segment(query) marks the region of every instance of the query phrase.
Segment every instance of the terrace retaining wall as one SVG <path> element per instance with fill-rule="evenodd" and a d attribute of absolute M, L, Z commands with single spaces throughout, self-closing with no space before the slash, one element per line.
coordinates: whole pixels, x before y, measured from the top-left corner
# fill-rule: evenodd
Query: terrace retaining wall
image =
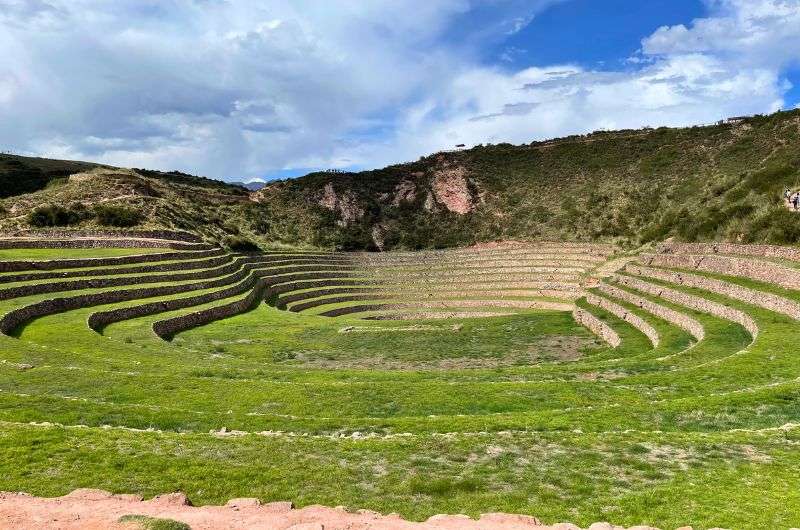
<path fill-rule="evenodd" d="M 660 340 L 658 333 L 655 329 L 642 318 L 623 307 L 605 298 L 591 294 L 587 294 L 586 299 L 587 303 L 601 308 L 616 316 L 622 320 L 627 322 L 647 336 L 654 348 L 658 347 Z"/>
<path fill-rule="evenodd" d="M 48 279 L 111 275 L 148 273 L 191 270 L 213 268 L 221 266 L 232 261 L 234 257 L 230 253 L 220 256 L 206 259 L 171 262 L 152 265 L 145 265 L 137 267 L 117 268 L 105 268 L 86 270 L 53 271 L 45 272 L 31 272 L 15 274 L 8 274 L 0 276 L 0 284 L 7 283 L 40 280 Z"/>
<path fill-rule="evenodd" d="M 195 243 L 200 243 L 204 240 L 198 235 L 182 231 L 166 230 L 18 230 L 7 232 L 0 232 L 0 238 L 12 237 L 17 238 L 37 238 L 41 239 L 50 238 L 59 239 L 82 238 L 125 238 L 148 239 L 157 239 Z"/>
<path fill-rule="evenodd" d="M 726 243 L 663 243 L 657 247 L 657 251 L 662 254 L 725 254 L 751 256 L 771 257 L 788 259 L 794 261 L 800 261 L 800 248 L 787 247 L 772 245 L 757 245 Z"/>
<path fill-rule="evenodd" d="M 463 300 L 453 300 L 451 301 L 429 301 L 413 303 L 386 303 L 351 306 L 333 309 L 319 314 L 319 316 L 335 317 L 345 315 L 363 312 L 383 310 L 434 309 L 468 308 L 483 307 L 530 309 L 539 309 L 561 311 L 570 311 L 574 309 L 574 304 L 544 301 L 527 301 Z"/>
<path fill-rule="evenodd" d="M 697 270 L 733 276 L 739 276 L 780 286 L 789 289 L 800 289 L 800 270 L 773 263 L 751 259 L 720 256 L 674 255 L 647 255 L 640 258 L 640 262 L 647 265 L 672 268 L 683 268 Z"/>
<path fill-rule="evenodd" d="M 629 265 L 625 271 L 635 275 L 706 290 L 775 312 L 784 314 L 796 320 L 800 320 L 800 303 L 777 295 L 752 289 L 723 281 L 692 274 Z"/>
<path fill-rule="evenodd" d="M 607 295 L 629 303 L 636 306 L 661 319 L 671 323 L 684 330 L 694 337 L 697 341 L 702 341 L 705 335 L 705 331 L 703 326 L 700 322 L 686 314 L 673 310 L 624 290 L 604 283 L 601 283 L 597 288 L 603 293 Z"/>
<path fill-rule="evenodd" d="M 103 248 L 166 248 L 174 250 L 205 250 L 213 248 L 211 244 L 201 243 L 178 242 L 165 240 L 143 239 L 66 239 L 60 240 L 54 239 L 50 240 L 38 239 L 0 239 L 0 249 L 80 249 Z"/>
<path fill-rule="evenodd" d="M 52 270 L 78 268 L 99 267 L 178 260 L 190 260 L 208 258 L 226 254 L 223 249 L 217 248 L 215 249 L 184 252 L 174 252 L 128 255 L 130 256 L 46 260 L 24 260 L 0 261 L 0 272 L 16 272 L 34 270 Z"/>
<path fill-rule="evenodd" d="M 243 298 L 229 303 L 165 320 L 154 322 L 152 326 L 153 331 L 156 335 L 165 340 L 170 340 L 176 333 L 240 314 L 256 306 L 260 301 L 264 299 L 267 286 L 263 280 L 259 279 L 249 294 Z"/>
<path fill-rule="evenodd" d="M 754 341 L 757 337 L 759 329 L 755 321 L 748 315 L 740 311 L 706 299 L 657 285 L 631 277 L 616 274 L 615 279 L 621 284 L 695 310 L 737 323 L 746 329 L 751 335 Z"/>
<path fill-rule="evenodd" d="M 306 279 L 326 278 L 345 273 L 299 273 L 284 275 L 285 269 L 279 269 L 281 276 L 260 276 L 265 274 L 267 270 L 247 268 L 251 273 L 242 282 L 223 290 L 206 293 L 191 297 L 147 303 L 139 305 L 94 313 L 90 315 L 87 324 L 93 330 L 99 332 L 106 326 L 116 322 L 202 305 L 232 297 L 246 292 L 256 287 L 258 281 L 263 279 L 265 284 L 276 281 L 282 281 L 289 278 L 293 280 Z M 173 333 L 181 331 L 180 324 L 184 320 L 178 320 L 170 325 L 175 327 Z M 187 329 L 191 328 L 192 317 L 186 320 Z"/>
<path fill-rule="evenodd" d="M 616 348 L 621 344 L 621 340 L 617 332 L 604 322 L 584 309 L 576 307 L 573 311 L 572 315 L 575 322 L 585 327 L 591 332 L 614 348 Z"/>

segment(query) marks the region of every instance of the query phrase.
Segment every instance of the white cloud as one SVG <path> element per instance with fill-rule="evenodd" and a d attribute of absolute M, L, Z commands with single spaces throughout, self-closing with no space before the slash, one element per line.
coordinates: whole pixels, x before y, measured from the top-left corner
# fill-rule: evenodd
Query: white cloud
<path fill-rule="evenodd" d="M 372 167 L 410 159 L 459 143 L 520 142 L 605 128 L 688 124 L 713 121 L 725 116 L 777 110 L 788 87 L 782 70 L 800 59 L 800 0 L 708 0 L 709 16 L 685 26 L 663 27 L 644 39 L 641 51 L 620 71 L 591 71 L 571 64 L 513 70 L 482 65 L 474 52 L 484 42 L 526 25 L 537 12 L 560 0 L 487 0 L 484 6 L 499 19 L 485 22 L 496 34 L 489 37 L 482 28 L 459 41 L 450 34 L 481 0 L 434 0 L 429 2 L 276 0 L 257 3 L 231 0 L 171 0 L 167 2 L 80 0 L 0 0 L 0 148 L 131 166 L 181 170 L 231 178 L 299 167 Z M 508 58 L 522 57 L 517 49 L 506 48 Z"/>
<path fill-rule="evenodd" d="M 727 116 L 772 112 L 785 106 L 783 96 L 792 87 L 781 74 L 787 65 L 800 61 L 800 0 L 709 0 L 710 16 L 686 26 L 663 27 L 644 39 L 641 53 L 631 59 L 632 70 L 599 72 L 568 65 L 509 72 L 497 69 L 475 68 L 461 72 L 443 92 L 432 94 L 423 102 L 410 109 L 414 119 L 401 123 L 395 142 L 360 146 L 358 160 L 365 165 L 379 165 L 402 153 L 407 160 L 421 152 L 449 148 L 458 143 L 523 142 L 607 128 L 635 128 L 643 126 L 679 126 L 713 122 Z"/>

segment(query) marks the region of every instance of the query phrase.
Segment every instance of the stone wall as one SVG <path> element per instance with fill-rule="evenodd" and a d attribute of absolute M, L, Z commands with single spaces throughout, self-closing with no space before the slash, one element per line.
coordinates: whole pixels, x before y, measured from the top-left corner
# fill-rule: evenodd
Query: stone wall
<path fill-rule="evenodd" d="M 330 287 L 361 286 L 372 286 L 379 285 L 375 282 L 370 282 L 362 280 L 346 278 L 332 279 L 327 276 L 323 278 L 314 280 L 299 280 L 287 281 L 283 283 L 277 284 L 272 287 L 272 291 L 275 295 L 279 295 L 299 290 L 310 289 L 316 289 Z"/>
<path fill-rule="evenodd" d="M 590 304 L 601 308 L 616 316 L 622 320 L 627 322 L 647 336 L 654 348 L 658 347 L 660 340 L 657 330 L 640 317 L 621 306 L 605 298 L 590 294 L 586 294 L 586 301 Z"/>
<path fill-rule="evenodd" d="M 277 275 L 275 269 L 258 269 L 258 262 L 244 265 L 248 275 L 242 282 L 225 289 L 186 298 L 180 298 L 148 303 L 93 313 L 87 323 L 91 329 L 99 332 L 107 325 L 125 320 L 207 304 L 242 294 L 261 285 L 269 286 L 276 282 L 295 282 L 301 280 L 316 280 L 320 278 L 330 278 L 337 275 L 346 276 L 346 273 L 336 273 L 308 272 L 292 273 L 292 267 L 285 267 L 277 270 Z M 168 327 L 162 328 L 173 334 L 183 330 L 180 326 L 184 323 L 190 328 L 196 326 L 197 317 L 193 316 L 188 318 L 175 317 Z M 338 280 L 324 280 L 328 281 L 340 281 Z"/>
<path fill-rule="evenodd" d="M 205 243 L 178 242 L 165 240 L 145 239 L 0 239 L 0 249 L 20 249 L 31 248 L 40 249 L 44 248 L 51 249 L 80 249 L 103 248 L 163 248 L 175 250 L 204 250 L 214 248 L 210 245 Z"/>
<path fill-rule="evenodd" d="M 220 256 L 225 254 L 224 250 L 218 249 L 183 252 L 171 252 L 133 255 L 113 257 L 42 260 L 26 260 L 0 261 L 0 272 L 10 272 L 52 270 L 95 267 L 109 267 L 132 264 L 179 260 L 193 260 Z"/>
<path fill-rule="evenodd" d="M 621 344 L 621 340 L 618 334 L 609 326 L 604 322 L 584 309 L 576 307 L 573 311 L 572 315 L 575 322 L 583 326 L 612 347 L 616 348 Z"/>
<path fill-rule="evenodd" d="M 635 278 L 618 274 L 615 279 L 621 284 L 695 310 L 737 323 L 743 327 L 750 333 L 754 341 L 758 334 L 759 330 L 755 321 L 748 315 L 743 312 L 703 298 L 664 287 Z"/>
<path fill-rule="evenodd" d="M 360 305 L 337 308 L 322 313 L 318 315 L 332 317 L 370 311 L 385 310 L 438 309 L 490 307 L 501 308 L 534 309 L 561 311 L 570 311 L 574 309 L 574 304 L 545 301 L 495 300 L 444 300 L 442 301 L 423 301 L 411 303 L 397 303 Z"/>
<path fill-rule="evenodd" d="M 748 288 L 727 282 L 688 273 L 669 271 L 638 266 L 628 265 L 625 271 L 635 275 L 706 290 L 775 312 L 783 314 L 800 321 L 800 303 L 777 295 Z"/>
<path fill-rule="evenodd" d="M 541 253 L 535 252 L 511 253 L 484 255 L 480 254 L 472 255 L 445 254 L 441 255 L 397 256 L 393 252 L 388 254 L 366 255 L 359 253 L 353 254 L 353 259 L 358 263 L 370 266 L 425 264 L 450 263 L 475 263 L 521 261 L 558 261 L 563 259 L 580 262 L 584 264 L 598 264 L 606 261 L 606 256 L 576 253 Z"/>
<path fill-rule="evenodd" d="M 698 321 L 690 316 L 663 306 L 624 290 L 601 282 L 597 289 L 602 293 L 617 299 L 627 302 L 640 308 L 647 312 L 684 330 L 694 337 L 697 341 L 703 341 L 705 334 L 704 326 Z"/>
<path fill-rule="evenodd" d="M 640 259 L 641 263 L 648 265 L 671 268 L 684 268 L 734 276 L 738 276 L 781 286 L 787 289 L 800 289 L 800 269 L 791 268 L 774 263 L 752 259 L 710 255 L 706 256 L 686 255 L 643 255 Z"/>
<path fill-rule="evenodd" d="M 771 245 L 755 245 L 724 243 L 662 243 L 657 250 L 661 254 L 721 254 L 783 258 L 795 261 L 800 261 L 800 248 Z"/>
<path fill-rule="evenodd" d="M 233 260 L 233 256 L 229 254 L 198 260 L 181 261 L 122 268 L 115 267 L 109 268 L 97 268 L 89 270 L 78 270 L 31 272 L 24 272 L 16 274 L 7 274 L 0 276 L 0 284 L 7 283 L 62 278 L 69 278 L 129 274 L 140 274 L 175 271 L 184 271 L 215 268 L 226 264 Z"/>
<path fill-rule="evenodd" d="M 389 298 L 396 298 L 396 296 L 383 295 L 383 293 L 376 292 L 378 293 L 364 294 L 352 294 L 344 296 L 340 296 L 317 299 L 293 305 L 289 308 L 289 311 L 294 312 L 299 312 L 321 306 L 354 301 L 364 301 L 377 300 Z"/>
<path fill-rule="evenodd" d="M 257 278 L 252 274 L 243 281 L 225 289 L 186 298 L 179 298 L 148 303 L 106 311 L 93 313 L 88 317 L 87 324 L 89 328 L 100 333 L 104 328 L 110 324 L 127 320 L 206 304 L 214 301 L 221 300 L 247 292 L 255 286 Z"/>
<path fill-rule="evenodd" d="M 198 235 L 182 231 L 162 230 L 55 230 L 22 230 L 0 233 L 0 238 L 17 237 L 44 239 L 97 238 L 126 238 L 149 239 L 158 239 L 196 243 L 200 243 L 204 240 Z"/>
<path fill-rule="evenodd" d="M 236 301 L 172 318 L 154 322 L 152 326 L 153 331 L 156 335 L 165 340 L 170 340 L 176 333 L 240 314 L 256 306 L 265 297 L 266 284 L 263 280 L 259 280 L 254 288 L 244 297 Z"/>
<path fill-rule="evenodd" d="M 325 296 L 365 293 L 373 293 L 379 296 L 381 292 L 378 287 L 360 286 L 343 286 L 337 287 L 318 289 L 285 295 L 278 297 L 275 306 L 280 309 L 285 309 L 288 304 L 314 298 Z"/>
<path fill-rule="evenodd" d="M 119 287 L 131 285 L 152 284 L 170 282 L 178 282 L 216 278 L 231 274 L 240 269 L 243 265 L 240 258 L 236 259 L 220 267 L 189 272 L 181 272 L 135 276 L 104 277 L 31 284 L 8 288 L 0 290 L 0 300 L 4 300 L 41 294 L 80 290 Z M 113 274 L 116 269 L 104 269 L 105 274 Z"/>
<path fill-rule="evenodd" d="M 239 281 L 248 274 L 247 268 L 243 268 L 231 275 L 203 282 L 198 282 L 178 285 L 156 286 L 146 288 L 124 289 L 81 295 L 53 298 L 34 303 L 8 312 L 0 320 L 0 332 L 9 335 L 17 328 L 35 318 L 81 308 L 122 302 L 159 296 L 168 296 L 196 290 L 217 288 Z"/>

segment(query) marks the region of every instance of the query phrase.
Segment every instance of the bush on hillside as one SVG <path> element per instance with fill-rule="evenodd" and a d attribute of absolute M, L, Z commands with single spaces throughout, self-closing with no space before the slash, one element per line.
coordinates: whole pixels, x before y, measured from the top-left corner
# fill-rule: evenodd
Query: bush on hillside
<path fill-rule="evenodd" d="M 93 209 L 99 224 L 105 226 L 119 227 L 121 228 L 134 226 L 140 223 L 142 219 L 141 213 L 124 207 L 107 205 L 98 205 Z"/>
<path fill-rule="evenodd" d="M 79 223 L 81 219 L 79 212 L 58 206 L 43 206 L 35 209 L 29 213 L 27 218 L 28 224 L 34 227 L 49 227 L 66 226 Z"/>
<path fill-rule="evenodd" d="M 225 239 L 225 246 L 232 251 L 239 252 L 257 252 L 261 250 L 257 244 L 250 240 L 243 237 L 236 236 Z"/>

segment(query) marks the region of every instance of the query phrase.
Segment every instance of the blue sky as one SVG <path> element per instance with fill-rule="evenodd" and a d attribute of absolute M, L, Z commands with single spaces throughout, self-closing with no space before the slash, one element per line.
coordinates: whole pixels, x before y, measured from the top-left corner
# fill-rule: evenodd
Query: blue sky
<path fill-rule="evenodd" d="M 710 123 L 726 116 L 770 112 L 800 105 L 800 0 L 326 0 L 115 0 L 0 0 L 0 148 L 26 154 L 90 160 L 125 166 L 184 171 L 231 180 L 286 178 L 319 168 L 366 169 L 406 161 L 458 144 L 518 143 L 609 128 Z"/>
<path fill-rule="evenodd" d="M 699 0 L 652 0 L 642 1 L 620 0 L 574 0 L 554 5 L 537 16 L 523 29 L 506 39 L 498 48 L 490 51 L 495 60 L 501 57 L 507 47 L 522 51 L 514 55 L 513 66 L 544 66 L 561 63 L 576 63 L 588 68 L 619 68 L 625 66 L 624 61 L 640 48 L 642 38 L 651 34 L 661 26 L 688 25 L 696 18 L 702 17 L 707 11 Z"/>

